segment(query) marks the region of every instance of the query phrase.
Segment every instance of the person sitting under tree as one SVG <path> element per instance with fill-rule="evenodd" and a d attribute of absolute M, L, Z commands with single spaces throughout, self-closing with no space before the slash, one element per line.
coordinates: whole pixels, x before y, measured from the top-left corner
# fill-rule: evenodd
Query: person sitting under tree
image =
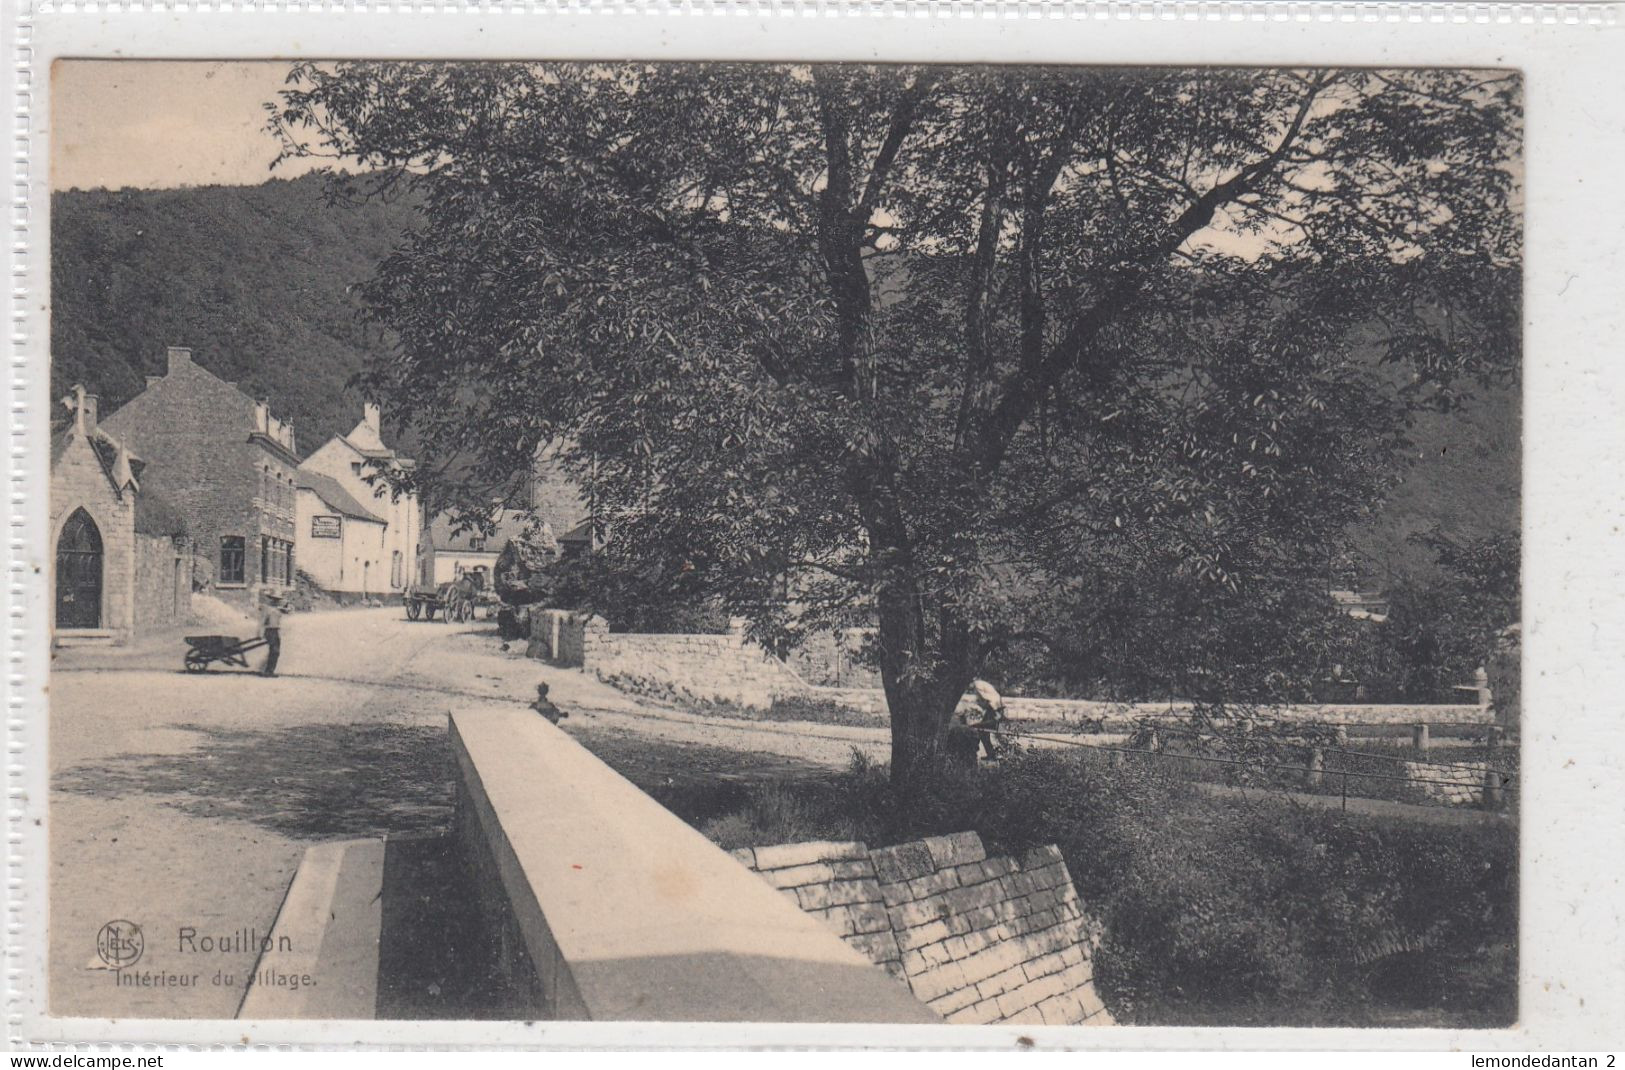
<path fill-rule="evenodd" d="M 999 754 L 994 735 L 1005 718 L 1005 704 L 997 689 L 988 681 L 978 678 L 972 682 L 965 694 L 974 698 L 974 706 L 965 712 L 965 724 L 977 730 L 981 746 L 986 750 L 982 760 L 989 761 L 998 760 Z"/>

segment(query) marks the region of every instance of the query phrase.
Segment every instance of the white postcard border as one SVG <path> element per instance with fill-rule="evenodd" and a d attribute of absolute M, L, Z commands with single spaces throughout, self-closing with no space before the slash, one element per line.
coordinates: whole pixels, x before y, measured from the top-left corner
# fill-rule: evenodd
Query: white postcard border
<path fill-rule="evenodd" d="M 11 349 L 7 475 L 7 1032 L 14 1044 L 82 1047 L 89 1044 L 216 1046 L 761 1046 L 1010 1047 L 1021 1034 L 1044 1046 L 1111 1049 L 1302 1048 L 1577 1050 L 1617 1042 L 1625 985 L 1619 812 L 1625 803 L 1625 674 L 1618 640 L 1625 622 L 1625 495 L 1625 361 L 1618 352 L 1625 333 L 1625 9 L 1618 4 L 1208 3 L 1181 4 L 872 2 L 864 3 L 423 4 L 9 3 L 7 74 L 13 121 Z M 1526 72 L 1528 169 L 1525 372 L 1525 693 L 1521 1025 L 1509 1031 L 683 1025 L 611 1023 L 121 1021 L 45 1016 L 47 834 L 46 561 L 50 65 L 57 58 L 633 58 L 1152 64 L 1506 66 Z"/>

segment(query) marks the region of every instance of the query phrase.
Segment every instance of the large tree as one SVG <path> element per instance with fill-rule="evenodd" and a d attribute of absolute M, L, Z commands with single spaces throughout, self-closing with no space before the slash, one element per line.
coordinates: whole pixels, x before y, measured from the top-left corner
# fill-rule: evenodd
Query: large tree
<path fill-rule="evenodd" d="M 1208 622 L 1282 620 L 1348 524 L 1376 501 L 1409 410 L 1450 403 L 1470 381 L 1516 367 L 1520 81 L 1514 72 L 595 64 L 347 64 L 297 67 L 270 120 L 291 152 L 340 158 L 334 197 L 416 196 L 421 223 L 361 290 L 371 317 L 394 337 L 393 357 L 369 367 L 365 385 L 439 454 L 467 459 L 461 485 L 500 481 L 552 443 L 610 523 L 611 554 L 676 561 L 771 639 L 860 612 L 878 623 L 878 658 L 893 723 L 893 775 L 906 785 L 936 757 L 957 698 L 1005 637 L 1044 628 L 1032 605 L 1086 606 L 1107 587 L 1121 601 L 1124 577 L 1150 576 Z M 795 587 L 793 615 L 773 594 L 787 574 Z M 1210 661 L 1232 657 L 1220 626 Z"/>

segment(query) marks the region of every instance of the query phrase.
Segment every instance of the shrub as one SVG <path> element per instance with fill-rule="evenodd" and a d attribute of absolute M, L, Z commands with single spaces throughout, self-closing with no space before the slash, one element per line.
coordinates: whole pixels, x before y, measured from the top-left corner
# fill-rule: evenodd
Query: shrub
<path fill-rule="evenodd" d="M 728 847 L 822 838 L 863 840 L 873 846 L 966 829 L 977 830 L 993 853 L 1012 853 L 1038 844 L 1059 844 L 1083 902 L 1106 926 L 1095 964 L 1097 985 L 1118 1020 L 1138 1024 L 1375 1024 L 1421 1009 L 1457 1026 L 1507 1024 L 1516 1016 L 1517 861 L 1515 833 L 1508 827 L 1437 826 L 1298 806 L 1287 799 L 1260 794 L 1248 802 L 1204 796 L 1154 762 L 1133 761 L 1114 769 L 1103 753 L 1014 752 L 995 770 L 977 768 L 944 775 L 903 808 L 880 767 L 857 758 L 848 773 L 825 782 L 747 787 L 747 804 L 702 828 Z"/>

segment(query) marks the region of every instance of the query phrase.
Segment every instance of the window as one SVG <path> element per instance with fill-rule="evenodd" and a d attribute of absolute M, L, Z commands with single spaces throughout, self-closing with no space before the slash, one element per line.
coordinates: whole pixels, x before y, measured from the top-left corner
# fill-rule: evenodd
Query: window
<path fill-rule="evenodd" d="M 261 581 L 267 584 L 291 586 L 293 582 L 294 571 L 292 542 L 266 536 L 261 536 Z"/>
<path fill-rule="evenodd" d="M 220 540 L 220 562 L 218 582 L 222 584 L 244 584 L 245 552 L 245 541 L 243 536 L 222 536 Z"/>
<path fill-rule="evenodd" d="M 477 552 L 484 550 L 486 541 L 484 537 L 478 535 L 470 537 L 470 550 Z"/>

